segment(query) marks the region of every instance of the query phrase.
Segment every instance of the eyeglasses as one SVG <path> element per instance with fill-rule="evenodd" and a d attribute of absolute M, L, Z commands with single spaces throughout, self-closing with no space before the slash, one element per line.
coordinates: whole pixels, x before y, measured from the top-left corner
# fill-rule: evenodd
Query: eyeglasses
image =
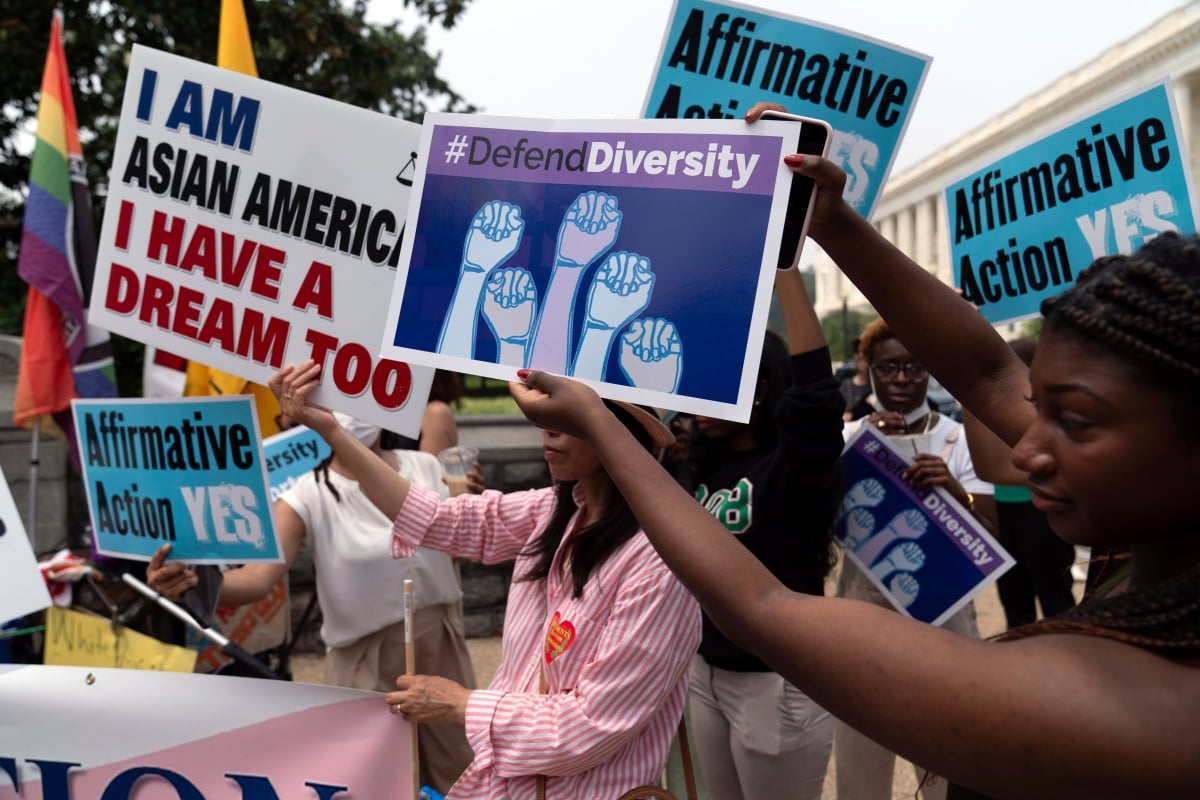
<path fill-rule="evenodd" d="M 909 362 L 903 363 L 886 361 L 874 364 L 870 367 L 874 373 L 881 378 L 889 380 L 895 377 L 898 372 L 904 372 L 910 380 L 920 380 L 928 375 L 928 371 L 922 364 L 915 362 Z"/>

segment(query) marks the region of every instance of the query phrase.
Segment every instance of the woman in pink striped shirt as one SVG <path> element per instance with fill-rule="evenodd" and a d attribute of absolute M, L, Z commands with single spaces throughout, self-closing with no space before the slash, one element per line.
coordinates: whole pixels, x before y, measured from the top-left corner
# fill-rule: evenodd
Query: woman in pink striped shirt
<path fill-rule="evenodd" d="M 447 797 L 490 800 L 534 798 L 543 779 L 547 800 L 608 799 L 658 779 L 682 714 L 687 688 L 687 667 L 701 637 L 698 604 L 660 560 L 589 444 L 553 430 L 543 430 L 544 453 L 555 485 L 546 489 L 505 494 L 494 490 L 440 500 L 436 492 L 408 483 L 340 427 L 330 412 L 305 402 L 319 378 L 320 367 L 312 361 L 282 370 L 270 382 L 284 412 L 317 431 L 360 478 L 361 490 L 394 522 L 392 556 L 402 559 L 423 545 L 457 557 L 493 563 L 516 559 L 504 630 L 502 660 L 488 690 L 472 691 L 436 675 L 398 676 L 397 691 L 385 695 L 391 710 L 417 723 L 464 722 L 475 758 Z M 674 442 L 674 436 L 653 414 L 627 403 L 609 405 L 648 451 Z"/>

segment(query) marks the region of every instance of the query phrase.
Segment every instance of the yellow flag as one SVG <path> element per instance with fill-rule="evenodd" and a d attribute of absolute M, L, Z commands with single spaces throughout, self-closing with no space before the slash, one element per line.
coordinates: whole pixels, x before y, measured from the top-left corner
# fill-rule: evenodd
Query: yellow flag
<path fill-rule="evenodd" d="M 217 62 L 217 66 L 251 76 L 258 77 L 249 31 L 242 0 L 221 0 L 221 10 Z"/>
<path fill-rule="evenodd" d="M 183 396 L 200 396 L 249 394 L 254 397 L 261 434 L 264 438 L 280 432 L 279 419 L 281 411 L 273 394 L 267 387 L 250 382 L 240 377 L 191 361 L 188 366 Z M 221 0 L 220 25 L 217 58 L 217 66 L 254 77 L 258 75 L 246 17 L 242 0 Z"/>

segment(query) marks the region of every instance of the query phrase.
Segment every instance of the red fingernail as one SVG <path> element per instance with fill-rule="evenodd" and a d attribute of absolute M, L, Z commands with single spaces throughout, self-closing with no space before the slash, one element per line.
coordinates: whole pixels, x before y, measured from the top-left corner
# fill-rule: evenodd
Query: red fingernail
<path fill-rule="evenodd" d="M 517 377 L 522 380 L 523 380 L 530 374 L 532 370 L 524 368 L 517 371 Z"/>
<path fill-rule="evenodd" d="M 805 158 L 805 154 L 789 154 L 784 157 L 785 164 L 792 166 L 799 166 L 803 165 Z"/>

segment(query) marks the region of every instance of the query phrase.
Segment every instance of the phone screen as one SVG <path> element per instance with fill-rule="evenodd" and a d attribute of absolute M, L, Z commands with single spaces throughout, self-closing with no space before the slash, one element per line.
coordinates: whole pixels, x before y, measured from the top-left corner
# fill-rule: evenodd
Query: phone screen
<path fill-rule="evenodd" d="M 809 221 L 814 184 L 813 180 L 793 174 L 784 224 L 783 237 L 778 259 L 777 268 L 782 270 L 789 269 L 797 262 Z M 816 155 L 825 155 L 829 136 L 829 127 L 824 123 L 807 119 L 799 121 L 799 134 L 795 152 Z M 795 118 L 782 116 L 776 118 L 791 119 Z M 775 116 L 769 112 L 764 117 Z"/>

